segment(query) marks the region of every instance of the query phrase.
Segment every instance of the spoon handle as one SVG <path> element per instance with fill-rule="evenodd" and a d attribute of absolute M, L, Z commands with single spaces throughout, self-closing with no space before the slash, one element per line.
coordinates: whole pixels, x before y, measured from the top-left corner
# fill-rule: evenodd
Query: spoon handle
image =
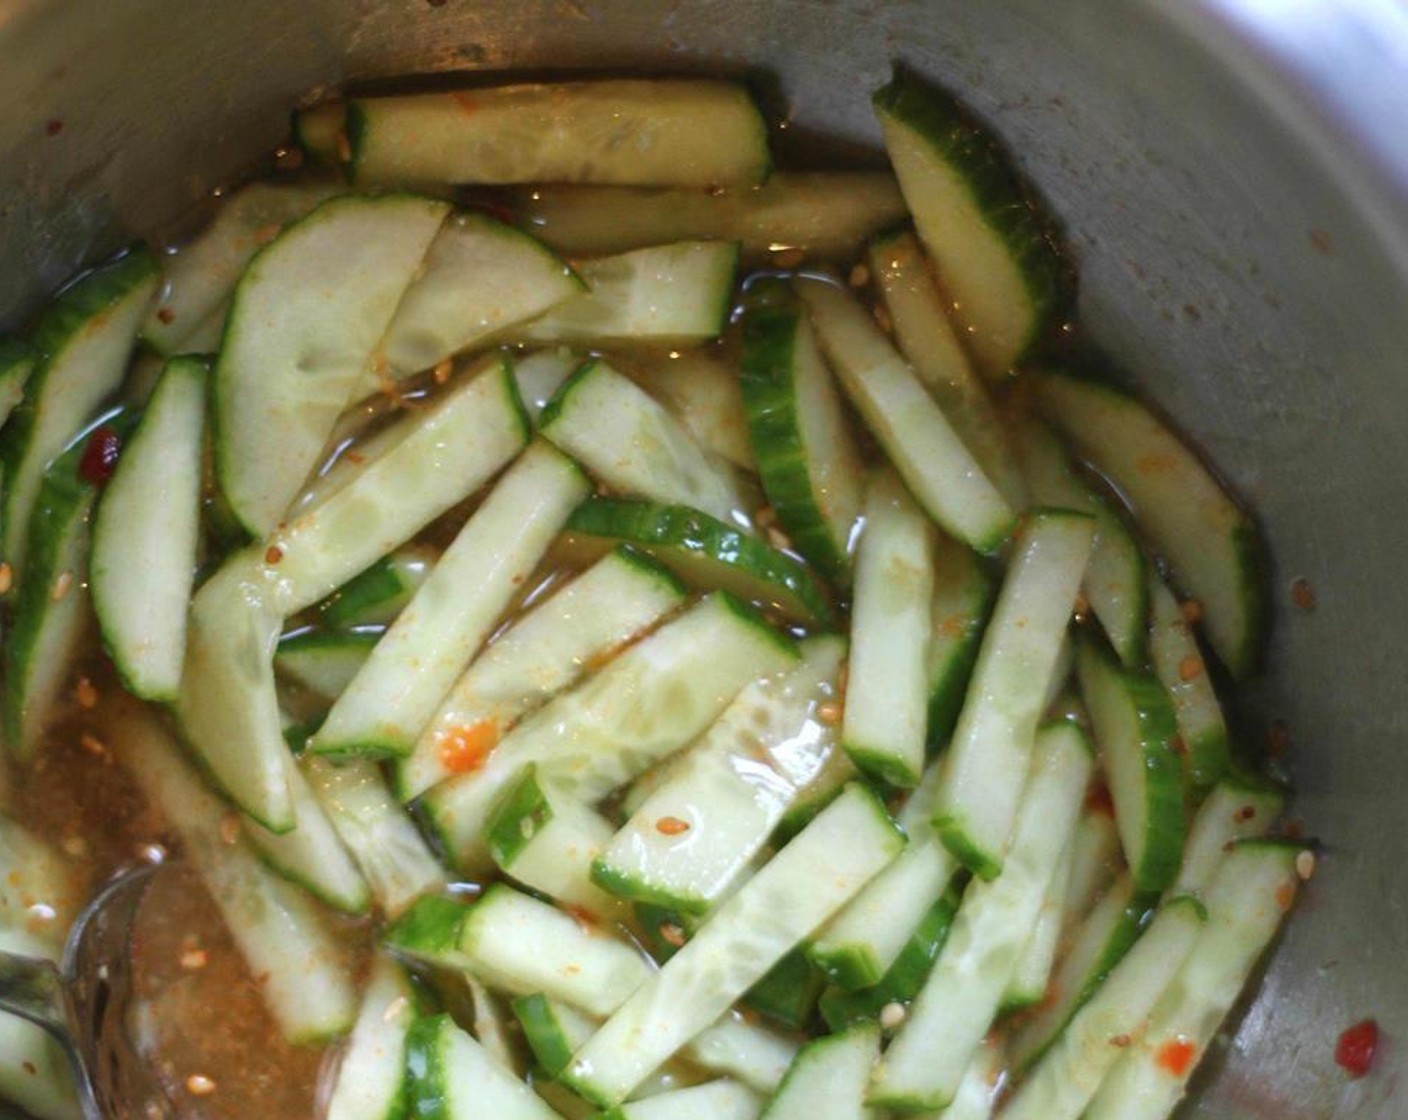
<path fill-rule="evenodd" d="M 0 1009 L 20 1016 L 40 1026 L 66 1044 L 69 1044 L 69 1017 L 63 982 L 56 965 L 51 961 L 0 951 Z"/>

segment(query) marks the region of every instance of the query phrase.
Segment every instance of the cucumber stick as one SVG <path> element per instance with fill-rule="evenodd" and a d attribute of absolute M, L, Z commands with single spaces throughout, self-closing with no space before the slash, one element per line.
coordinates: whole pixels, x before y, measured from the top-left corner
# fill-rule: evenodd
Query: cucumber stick
<path fill-rule="evenodd" d="M 373 650 L 369 658 L 334 705 L 309 747 L 314 753 L 338 756 L 408 756 L 440 705 L 523 582 L 530 575 L 573 508 L 587 495 L 590 486 L 575 465 L 547 444 L 533 445 L 495 486 L 439 560 L 428 578 Z"/>
<path fill-rule="evenodd" d="M 881 470 L 871 476 L 864 505 L 864 525 L 859 542 L 851 628 L 851 653 L 842 724 L 842 743 L 857 768 L 895 786 L 913 789 L 924 766 L 929 698 L 927 655 L 935 580 L 934 530 L 893 471 Z"/>
<path fill-rule="evenodd" d="M 816 638 L 803 644 L 801 662 L 785 673 L 748 684 L 659 788 L 646 798 L 592 866 L 595 879 L 617 895 L 693 913 L 706 912 L 733 886 L 764 846 L 801 782 L 818 770 L 825 755 L 834 748 L 834 732 L 815 716 L 818 706 L 834 695 L 845 646 L 838 638 Z"/>
<path fill-rule="evenodd" d="M 1043 1055 L 1071 1019 L 1096 992 L 1139 935 L 1149 912 L 1148 896 L 1136 896 L 1131 878 L 1126 873 L 1115 881 L 1069 934 L 1070 942 L 1053 975 L 1050 990 L 1052 998 L 1042 1003 L 1013 1035 L 1009 1044 L 1009 1057 L 1016 1072 L 1024 1071 Z"/>
<path fill-rule="evenodd" d="M 260 579 L 257 545 L 232 556 L 197 592 L 191 603 L 181 689 L 173 708 L 186 743 L 200 759 L 209 775 L 241 810 L 273 832 L 287 832 L 295 827 L 296 816 L 287 775 L 287 755 L 273 669 L 273 657 L 281 625 L 279 615 L 270 607 L 268 586 Z"/>
<path fill-rule="evenodd" d="M 692 346 L 715 338 L 724 330 L 730 310 L 738 259 L 737 245 L 719 241 L 688 241 L 640 249 L 618 255 L 577 262 L 576 271 L 587 288 L 531 322 L 505 332 L 505 339 L 521 342 L 561 342 L 615 345 Z"/>
<path fill-rule="evenodd" d="M 28 572 L 20 584 L 11 630 L 4 645 L 3 729 L 5 741 L 13 757 L 20 762 L 32 758 L 62 701 L 72 663 L 88 626 L 88 565 L 89 519 L 95 496 L 95 487 L 78 470 L 89 439 L 128 433 L 132 416 L 113 413 L 92 428 L 110 430 L 93 438 L 83 434 L 43 472 L 31 514 Z"/>
<path fill-rule="evenodd" d="M 1079 1120 L 1107 1073 L 1120 1058 L 1123 1050 L 1111 1044 L 1111 1038 L 1137 1036 L 1151 1010 L 1196 945 L 1208 917 L 1201 903 L 1184 896 L 1165 903 L 1143 934 L 1090 1001 L 1074 1017 L 1051 1048 L 1009 1101 L 1003 1115 L 1011 1120 Z"/>
<path fill-rule="evenodd" d="M 575 1055 L 564 1079 L 579 1093 L 606 1108 L 621 1102 L 653 1070 L 714 1021 L 788 951 L 842 906 L 901 849 L 905 841 L 877 800 L 860 786 L 851 786 L 741 888 L 660 971 L 650 978 Z"/>
<path fill-rule="evenodd" d="M 508 328 L 538 316 L 581 292 L 585 286 L 567 265 L 529 235 L 478 213 L 463 213 L 448 219 L 431 242 L 420 270 L 403 295 L 376 353 L 392 376 L 403 377 L 432 367 Z"/>
<path fill-rule="evenodd" d="M 1026 507 L 1027 491 L 1004 425 L 985 386 L 964 351 L 932 274 L 931 265 L 912 230 L 905 229 L 880 236 L 870 243 L 868 259 L 884 307 L 892 322 L 897 346 L 990 479 L 1013 510 Z"/>
<path fill-rule="evenodd" d="M 1186 831 L 1180 762 L 1173 745 L 1177 729 L 1171 705 L 1161 685 L 1147 674 L 1123 668 L 1108 649 L 1087 637 L 1080 642 L 1077 660 L 1080 681 L 1107 777 L 1125 857 L 1138 890 L 1159 891 L 1171 884 L 1178 872 Z"/>
<path fill-rule="evenodd" d="M 593 863 L 612 841 L 612 825 L 593 809 L 555 791 L 538 777 L 536 765 L 529 765 L 503 797 L 486 826 L 486 839 L 495 863 L 510 878 L 528 888 L 598 922 L 624 917 L 624 904 L 598 887 L 592 877 Z"/>
<path fill-rule="evenodd" d="M 339 100 L 330 100 L 293 112 L 291 125 L 293 138 L 298 146 L 309 159 L 319 164 L 334 166 L 344 163 L 347 157 L 346 106 Z"/>
<path fill-rule="evenodd" d="M 1243 511 L 1185 443 L 1142 403 L 1112 387 L 1068 375 L 1049 374 L 1034 381 L 1038 403 L 1078 450 L 1126 501 L 1140 530 L 1171 568 L 1177 586 L 1201 604 L 1202 626 L 1214 651 L 1235 678 L 1253 671 L 1261 655 L 1269 608 L 1262 537 L 1252 517 Z"/>
<path fill-rule="evenodd" d="M 848 990 L 873 988 L 883 980 L 948 887 L 958 868 L 957 862 L 943 846 L 931 825 L 932 810 L 938 793 L 940 773 L 934 766 L 904 805 L 897 820 L 909 839 L 907 847 L 850 902 L 811 942 L 806 955 L 836 984 Z"/>
<path fill-rule="evenodd" d="M 926 738 L 931 751 L 947 743 L 958 719 L 996 593 L 995 583 L 974 553 L 944 533 L 936 533 L 934 547 L 934 592 L 926 667 L 929 700 Z"/>
<path fill-rule="evenodd" d="M 849 582 L 851 543 L 862 501 L 860 457 L 830 374 L 823 361 L 804 308 L 783 282 L 750 287 L 742 323 L 743 346 L 740 381 L 754 455 L 766 495 L 795 548 L 837 583 Z"/>
<path fill-rule="evenodd" d="M 991 880 L 1003 869 L 1003 851 L 1011 830 L 1045 693 L 1055 669 L 1093 539 L 1094 523 L 1088 516 L 1062 511 L 1032 512 L 1014 548 L 1008 571 L 982 644 L 945 763 L 945 782 L 935 820 L 946 845 L 975 872 Z"/>
<path fill-rule="evenodd" d="M 501 356 L 493 355 L 439 399 L 402 438 L 335 492 L 279 529 L 265 554 L 276 562 L 266 564 L 261 578 L 271 582 L 273 602 L 284 617 L 313 605 L 415 535 L 420 529 L 479 489 L 526 446 L 530 432 L 509 367 Z"/>
<path fill-rule="evenodd" d="M 274 668 L 280 677 L 296 684 L 330 705 L 344 690 L 364 664 L 381 636 L 381 630 L 345 631 L 309 630 L 291 632 L 280 637 L 274 656 Z"/>
<path fill-rule="evenodd" d="M 942 527 L 978 551 L 992 552 L 1005 540 L 1014 525 L 1015 515 L 924 387 L 856 297 L 832 283 L 808 279 L 796 285 L 808 307 L 822 349 L 845 392 L 921 505 Z"/>
<path fill-rule="evenodd" d="M 27 343 L 18 339 L 0 336 L 0 431 L 23 401 L 28 380 L 35 366 L 36 356 L 34 349 Z"/>
<path fill-rule="evenodd" d="M 989 883 L 977 878 L 969 886 L 941 954 L 890 1048 L 867 1101 L 873 1106 L 913 1111 L 945 1107 L 953 1098 L 966 1068 L 992 1023 L 1064 847 L 1069 841 L 1092 768 L 1091 747 L 1077 726 L 1064 722 L 1047 725 L 1038 734 L 1032 763 L 1001 876 Z"/>
<path fill-rule="evenodd" d="M 834 614 L 825 588 L 806 566 L 747 532 L 692 507 L 598 497 L 587 501 L 572 514 L 567 527 L 576 546 L 603 551 L 609 544 L 627 544 L 649 555 L 691 585 L 704 590 L 720 589 L 797 622 L 826 625 Z"/>
<path fill-rule="evenodd" d="M 513 374 L 524 409 L 532 424 L 536 426 L 543 410 L 570 376 L 583 364 L 583 359 L 567 346 L 554 346 L 537 350 L 513 361 Z"/>
<path fill-rule="evenodd" d="M 880 1056 L 880 1031 L 876 1024 L 861 1023 L 838 1033 L 814 1040 L 801 1049 L 778 1091 L 762 1113 L 765 1120 L 867 1120 L 871 1115 L 863 1103 L 872 1071 Z"/>
<path fill-rule="evenodd" d="M 16 1015 L 0 1014 L 0 1099 L 23 1110 L 22 1114 L 40 1120 L 79 1120 L 82 1114 L 69 1062 L 56 1040 L 42 1028 Z M 29 956 L 37 955 L 34 950 L 22 944 L 4 946 L 6 950 Z"/>
<path fill-rule="evenodd" d="M 1123 664 L 1135 666 L 1144 664 L 1149 612 L 1146 564 L 1139 546 L 1109 502 L 1076 473 L 1064 447 L 1052 431 L 1036 418 L 1023 418 L 1014 424 L 1014 440 L 1033 501 L 1040 505 L 1072 509 L 1091 514 L 1097 519 L 1096 537 L 1081 589 Z"/>
<path fill-rule="evenodd" d="M 797 658 L 792 644 L 727 595 L 717 594 L 707 598 L 616 657 L 575 689 L 561 694 L 521 722 L 491 748 L 483 764 L 439 785 L 425 797 L 425 806 L 457 866 L 480 866 L 485 852 L 483 831 L 496 799 L 526 764 L 538 762 L 542 776 L 569 796 L 591 804 L 695 738 L 707 728 L 745 685 L 758 677 L 787 668 Z"/>
<path fill-rule="evenodd" d="M 1301 847 L 1291 843 L 1253 839 L 1241 841 L 1227 856 L 1203 896 L 1209 919 L 1190 955 L 1152 1011 L 1142 1038 L 1122 1055 L 1101 1086 L 1085 1115 L 1092 1120 L 1160 1120 L 1169 1115 L 1187 1090 L 1188 1081 L 1206 1053 L 1220 1025 L 1241 994 L 1256 965 L 1293 904 L 1299 883 L 1295 867 Z M 1188 1047 L 1191 1057 L 1180 1074 L 1168 1070 L 1159 1058 L 1167 1046 Z"/>
<path fill-rule="evenodd" d="M 138 250 L 110 264 L 90 272 L 55 299 L 40 319 L 31 341 L 38 358 L 27 380 L 24 399 L 6 422 L 0 455 L 5 484 L 3 503 L 3 556 L 21 581 L 32 512 L 45 471 L 122 382 L 141 321 L 159 281 L 157 261 L 148 252 Z"/>
<path fill-rule="evenodd" d="M 705 453 L 685 428 L 654 399 L 601 359 L 587 363 L 565 383 L 540 417 L 540 433 L 617 492 L 694 507 L 726 520 L 743 504 L 731 467 Z"/>
<path fill-rule="evenodd" d="M 1070 886 L 1075 840 L 1074 835 L 1063 851 L 1043 898 L 1036 922 L 1028 937 L 1003 997 L 1003 1009 L 1010 1011 L 1028 1007 L 1041 1003 L 1047 994 L 1049 981 L 1059 945 L 1063 905 Z"/>
<path fill-rule="evenodd" d="M 1184 765 L 1186 775 L 1195 790 L 1206 789 L 1224 775 L 1231 765 L 1229 737 L 1224 715 L 1200 648 L 1179 602 L 1156 571 L 1150 570 L 1148 577 L 1149 624 L 1148 645 L 1151 667 L 1171 699 L 1182 744 L 1186 750 Z"/>
<path fill-rule="evenodd" d="M 1218 783 L 1199 807 L 1191 823 L 1179 873 L 1169 890 L 1171 895 L 1186 894 L 1201 895 L 1221 865 L 1228 846 L 1237 841 L 1265 835 L 1284 807 L 1285 794 L 1272 786 L 1228 778 Z"/>
<path fill-rule="evenodd" d="M 207 366 L 200 359 L 182 358 L 169 361 L 136 429 L 103 493 L 94 517 L 91 568 L 93 601 L 104 643 L 128 690 L 145 699 L 171 701 L 179 690 L 186 639 L 187 612 L 195 571 L 200 531 L 200 491 Z"/>
<path fill-rule="evenodd" d="M 1030 348 L 1060 310 L 1064 297 L 1064 266 L 1052 239 L 1049 224 L 1036 210 L 1010 162 L 993 137 L 974 122 L 949 94 L 899 69 L 890 83 L 877 92 L 872 100 L 883 131 L 887 152 L 920 236 L 933 259 L 942 284 L 955 303 L 961 329 L 983 370 L 990 375 L 1004 375 Z"/>
<path fill-rule="evenodd" d="M 406 1071 L 405 1113 L 423 1120 L 465 1120 L 491 1116 L 498 1120 L 559 1120 L 558 1115 L 522 1081 L 501 1067 L 487 1049 L 461 1030 L 446 1013 L 415 1020 L 405 1041 Z"/>
<path fill-rule="evenodd" d="M 608 254 L 690 238 L 740 242 L 744 254 L 751 259 L 764 259 L 773 252 L 801 250 L 813 259 L 851 259 L 865 238 L 903 219 L 906 212 L 895 178 L 884 172 L 777 172 L 757 187 L 718 190 L 611 187 L 548 184 L 521 191 L 515 197 L 515 209 L 522 221 L 555 250 L 571 255 Z"/>
<path fill-rule="evenodd" d="M 322 202 L 347 189 L 327 179 L 295 182 L 254 182 L 223 201 L 209 226 L 188 244 L 162 258 L 163 284 L 141 327 L 142 339 L 163 356 L 216 351 L 230 296 L 248 262 L 262 246 L 290 222 L 296 221 Z M 213 324 L 217 346 L 202 345 L 207 324 Z"/>
<path fill-rule="evenodd" d="M 954 1098 L 941 1114 L 942 1120 L 991 1120 L 999 1093 L 1003 1086 L 1003 1048 L 991 1039 L 985 1039 L 960 1080 Z"/>
<path fill-rule="evenodd" d="M 624 372 L 670 411 L 706 450 L 745 470 L 757 471 L 739 378 L 738 361 L 710 347 L 681 351 L 669 351 L 664 359 L 651 355 L 622 368 Z"/>
<path fill-rule="evenodd" d="M 404 195 L 332 198 L 286 229 L 253 257 L 236 286 L 213 383 L 216 476 L 235 519 L 253 536 L 261 537 L 272 531 L 304 483 L 355 388 L 449 209 L 443 202 Z"/>
<path fill-rule="evenodd" d="M 600 1120 L 756 1120 L 760 1113 L 761 1103 L 757 1095 L 744 1086 L 725 1078 L 700 1084 L 651 1095 L 642 1099 L 622 1104 L 600 1114 Z"/>
<path fill-rule="evenodd" d="M 336 628 L 382 626 L 390 624 L 411 599 L 433 569 L 437 553 L 426 546 L 408 546 L 385 556 L 340 588 L 315 608 L 323 625 Z"/>
<path fill-rule="evenodd" d="M 414 992 L 400 964 L 381 954 L 373 960 L 371 975 L 362 994 L 360 1009 L 337 1070 L 327 1108 L 327 1120 L 394 1120 L 403 1114 L 406 1101 L 406 1041 L 415 1017 Z"/>
<path fill-rule="evenodd" d="M 330 1038 L 347 1031 L 357 1015 L 356 996 L 337 942 L 306 895 L 265 868 L 242 839 L 230 845 L 220 835 L 225 806 L 211 794 L 154 715 L 134 707 L 118 716 L 111 729 L 111 746 L 136 779 L 145 795 L 182 839 L 184 853 L 203 878 L 252 974 L 263 978 L 260 989 L 276 1022 L 291 1042 L 308 1042 Z"/>
<path fill-rule="evenodd" d="M 339 765 L 306 754 L 299 764 L 309 786 L 335 832 L 351 854 L 382 911 L 393 918 L 423 894 L 442 889 L 446 883 L 445 874 L 416 827 L 388 789 L 379 769 L 372 762 L 360 761 Z"/>
<path fill-rule="evenodd" d="M 1062 909 L 1061 923 L 1063 930 L 1069 930 L 1082 920 L 1124 867 L 1123 857 L 1112 805 L 1103 799 L 1089 799 L 1078 823 L 1073 840 L 1071 875 Z"/>
<path fill-rule="evenodd" d="M 285 772 L 293 808 L 295 828 L 283 833 L 273 833 L 247 817 L 244 823 L 245 833 L 268 865 L 288 880 L 305 889 L 329 906 L 347 913 L 362 914 L 369 909 L 372 897 L 368 885 L 303 773 L 291 757 L 287 757 Z"/>
<path fill-rule="evenodd" d="M 495 742 L 527 712 L 580 679 L 589 666 L 602 661 L 683 604 L 685 594 L 674 578 L 650 561 L 627 549 L 617 549 L 522 615 L 471 663 L 422 735 L 411 756 L 397 764 L 398 789 L 404 800 L 416 797 L 440 781 L 476 764 L 466 745 L 470 735 L 482 735 Z"/>
<path fill-rule="evenodd" d="M 722 81 L 593 80 L 545 84 L 525 84 L 432 93 L 353 99 L 347 106 L 347 128 L 354 181 L 384 185 L 486 183 L 589 183 L 711 187 L 762 182 L 770 167 L 765 123 L 744 88 Z"/>

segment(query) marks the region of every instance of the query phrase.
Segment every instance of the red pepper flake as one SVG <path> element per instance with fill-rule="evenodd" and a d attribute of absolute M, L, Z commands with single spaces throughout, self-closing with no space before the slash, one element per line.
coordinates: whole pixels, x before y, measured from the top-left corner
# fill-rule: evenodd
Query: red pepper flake
<path fill-rule="evenodd" d="M 52 137 L 59 135 L 63 130 L 65 126 L 63 120 L 58 118 L 54 118 L 47 121 L 45 127 L 46 135 Z"/>
<path fill-rule="evenodd" d="M 37 1068 L 33 1062 L 28 1060 L 22 1061 L 22 1067 L 27 1074 L 31 1076 L 37 1076 Z"/>
<path fill-rule="evenodd" d="M 7 562 L 0 562 L 0 595 L 8 593 L 11 589 L 13 585 L 13 570 Z"/>
<path fill-rule="evenodd" d="M 828 700 L 817 705 L 816 712 L 817 719 L 822 723 L 828 726 L 839 726 L 844 720 L 844 710 L 842 704 L 834 700 Z"/>
<path fill-rule="evenodd" d="M 172 323 L 176 318 L 174 310 L 169 307 L 162 307 L 156 311 L 156 316 L 161 323 L 168 325 Z"/>
<path fill-rule="evenodd" d="M 579 906 L 565 906 L 565 911 L 576 923 L 583 933 L 593 935 L 600 932 L 595 916 L 586 908 Z"/>
<path fill-rule="evenodd" d="M 1155 1062 L 1162 1069 L 1177 1078 L 1182 1079 L 1188 1075 L 1197 1054 L 1197 1048 L 1191 1041 L 1180 1036 L 1163 1043 L 1155 1053 Z"/>
<path fill-rule="evenodd" d="M 656 830 L 664 835 L 671 836 L 679 835 L 688 831 L 691 827 L 688 821 L 673 816 L 663 816 L 656 821 L 655 826 Z"/>
<path fill-rule="evenodd" d="M 683 928 L 676 923 L 664 922 L 659 926 L 659 934 L 665 942 L 675 948 L 682 948 L 686 941 Z"/>
<path fill-rule="evenodd" d="M 1275 893 L 1275 899 L 1279 908 L 1284 911 L 1288 911 L 1294 902 L 1295 894 L 1295 886 L 1289 882 L 1283 882 L 1277 886 Z"/>
<path fill-rule="evenodd" d="M 441 763 L 448 774 L 462 774 L 477 771 L 483 768 L 498 743 L 499 737 L 496 721 L 483 720 L 473 724 L 449 728 L 439 738 L 439 754 Z"/>
<path fill-rule="evenodd" d="M 284 554 L 281 548 L 277 545 L 270 545 L 266 551 L 264 559 L 266 564 L 271 565 L 277 565 L 282 559 Z"/>
<path fill-rule="evenodd" d="M 1102 814 L 1110 817 L 1114 817 L 1114 806 L 1112 796 L 1108 787 L 1102 781 L 1093 784 L 1087 794 L 1085 801 L 1085 807 L 1088 812 Z"/>
<path fill-rule="evenodd" d="M 1175 735 L 1170 742 L 1171 748 L 1175 754 L 1182 758 L 1187 758 L 1189 751 L 1187 744 L 1182 735 Z"/>
<path fill-rule="evenodd" d="M 1294 605 L 1299 609 L 1306 612 L 1314 610 L 1317 605 L 1317 597 L 1313 587 L 1308 580 L 1302 577 L 1294 580 L 1290 587 L 1290 596 Z"/>
<path fill-rule="evenodd" d="M 1195 655 L 1190 654 L 1184 657 L 1180 662 L 1178 671 L 1180 680 L 1186 682 L 1191 681 L 1200 676 L 1203 670 L 1201 659 Z"/>
<path fill-rule="evenodd" d="M 453 369 L 453 364 L 448 358 L 435 366 L 432 372 L 432 378 L 437 385 L 443 385 L 448 381 Z"/>
<path fill-rule="evenodd" d="M 1113 1047 L 1121 1049 L 1128 1048 L 1132 1042 L 1131 1036 L 1127 1033 L 1120 1033 L 1109 1038 L 1108 1042 Z"/>
<path fill-rule="evenodd" d="M 1244 805 L 1237 810 L 1234 816 L 1234 820 L 1238 823 L 1244 823 L 1250 821 L 1255 815 L 1256 811 L 1254 806 L 1250 805 Z"/>
<path fill-rule="evenodd" d="M 1335 1062 L 1355 1080 L 1369 1073 L 1374 1061 L 1379 1041 L 1379 1028 L 1375 1019 L 1367 1018 L 1349 1027 L 1338 1038 L 1335 1050 Z"/>
<path fill-rule="evenodd" d="M 79 464 L 79 473 L 82 479 L 96 486 L 105 484 L 111 477 L 116 467 L 121 449 L 121 440 L 115 429 L 108 425 L 101 425 L 91 433 Z"/>
<path fill-rule="evenodd" d="M 1200 621 L 1203 615 L 1203 608 L 1201 602 L 1196 599 L 1188 599 L 1181 602 L 1180 609 L 1184 621 L 1189 624 L 1195 624 Z"/>

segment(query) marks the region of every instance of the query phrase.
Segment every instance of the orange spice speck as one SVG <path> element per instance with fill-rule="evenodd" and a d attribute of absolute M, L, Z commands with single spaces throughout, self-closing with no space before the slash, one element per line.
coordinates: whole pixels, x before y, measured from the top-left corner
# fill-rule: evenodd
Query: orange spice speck
<path fill-rule="evenodd" d="M 208 963 L 208 954 L 206 950 L 199 948 L 194 948 L 183 952 L 180 958 L 180 965 L 183 970 L 190 971 L 198 971 L 206 967 Z"/>
<path fill-rule="evenodd" d="M 282 559 L 284 554 L 281 548 L 277 545 L 270 545 L 266 551 L 264 559 L 267 565 L 277 565 Z"/>
<path fill-rule="evenodd" d="M 658 832 L 670 836 L 679 835 L 688 831 L 691 827 L 688 821 L 672 816 L 663 816 L 656 821 L 655 827 Z"/>
<path fill-rule="evenodd" d="M 1295 893 L 1295 888 L 1291 883 L 1287 882 L 1278 885 L 1275 892 L 1275 899 L 1278 907 L 1284 911 L 1289 910 L 1294 901 Z"/>
<path fill-rule="evenodd" d="M 75 687 L 75 699 L 80 708 L 91 710 L 95 707 L 99 698 L 97 690 L 90 679 L 85 675 L 79 677 Z"/>
<path fill-rule="evenodd" d="M 1184 657 L 1180 662 L 1178 671 L 1180 680 L 1187 682 L 1196 679 L 1203 671 L 1200 659 L 1196 656 L 1191 654 Z"/>
<path fill-rule="evenodd" d="M 185 1086 L 188 1092 L 196 1096 L 204 1096 L 213 1093 L 216 1088 L 216 1083 L 208 1077 L 196 1073 L 186 1079 Z"/>
<path fill-rule="evenodd" d="M 670 922 L 664 922 L 659 928 L 660 937 L 668 944 L 676 948 L 684 947 L 685 941 L 684 930 L 677 924 Z"/>
<path fill-rule="evenodd" d="M 449 774 L 464 774 L 482 769 L 498 743 L 499 735 L 496 722 L 492 720 L 482 720 L 473 724 L 453 727 L 441 734 L 439 741 L 439 755 L 442 766 Z"/>
<path fill-rule="evenodd" d="M 73 583 L 74 576 L 72 571 L 64 570 L 56 579 L 51 592 L 51 600 L 56 603 L 61 601 L 65 598 Z"/>
<path fill-rule="evenodd" d="M 6 562 L 0 562 L 0 595 L 7 593 L 13 585 L 13 571 L 10 565 Z"/>
<path fill-rule="evenodd" d="M 1155 1062 L 1163 1070 L 1180 1079 L 1187 1076 L 1197 1052 L 1196 1046 L 1190 1041 L 1180 1036 L 1162 1044 L 1155 1053 Z"/>
<path fill-rule="evenodd" d="M 435 366 L 432 372 L 432 377 L 436 384 L 441 385 L 445 384 L 449 378 L 453 368 L 452 362 L 448 359 L 441 362 Z"/>
<path fill-rule="evenodd" d="M 1308 612 L 1314 610 L 1317 604 L 1317 597 L 1313 587 L 1308 580 L 1302 577 L 1294 580 L 1291 585 L 1290 594 L 1293 604 L 1300 610 Z"/>
<path fill-rule="evenodd" d="M 175 319 L 175 312 L 169 307 L 162 307 L 156 312 L 156 316 L 161 323 L 168 325 L 172 323 Z"/>
<path fill-rule="evenodd" d="M 240 818 L 236 812 L 227 812 L 221 819 L 218 827 L 221 841 L 228 846 L 232 846 L 238 841 L 241 830 Z"/>
<path fill-rule="evenodd" d="M 268 243 L 278 236 L 282 228 L 279 224 L 269 224 L 258 228 L 253 233 L 253 238 L 256 244 L 261 246 Z"/>
<path fill-rule="evenodd" d="M 1180 605 L 1180 610 L 1185 622 L 1192 624 L 1199 622 L 1203 615 L 1203 608 L 1201 602 L 1196 599 L 1186 599 Z"/>
<path fill-rule="evenodd" d="M 837 701 L 826 701 L 819 704 L 816 709 L 816 716 L 820 722 L 829 726 L 837 726 L 842 722 L 844 715 L 843 705 Z"/>

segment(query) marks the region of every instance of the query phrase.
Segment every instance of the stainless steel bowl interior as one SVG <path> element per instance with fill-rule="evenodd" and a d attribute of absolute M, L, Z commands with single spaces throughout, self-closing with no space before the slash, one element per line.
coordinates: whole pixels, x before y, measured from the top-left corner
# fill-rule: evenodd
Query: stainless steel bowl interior
<path fill-rule="evenodd" d="M 0 305 L 13 323 L 84 262 L 180 220 L 206 192 L 233 179 L 284 136 L 289 106 L 344 83 L 426 71 L 633 68 L 739 72 L 761 77 L 785 126 L 874 145 L 868 97 L 898 57 L 958 89 L 1007 139 L 1064 219 L 1081 268 L 1080 313 L 1094 334 L 1197 439 L 1264 519 L 1273 548 L 1277 622 L 1268 674 L 1248 697 L 1251 734 L 1280 718 L 1291 728 L 1299 814 L 1326 843 L 1321 870 L 1192 1117 L 1384 1118 L 1408 1115 L 1399 1040 L 1408 1038 L 1408 848 L 1399 803 L 1408 782 L 1408 720 L 1402 700 L 1408 651 L 1408 587 L 1398 569 L 1408 546 L 1408 164 L 1408 12 L 1393 0 L 1202 0 L 1174 6 L 1155 0 L 929 0 L 925 2 L 522 0 L 315 0 L 294 6 L 265 0 L 0 0 L 0 65 L 6 97 L 0 116 Z M 1350 1083 L 1332 1062 L 1337 1032 L 1374 1014 L 1390 1040 L 1373 1077 Z M 1310 580 L 1319 604 L 1309 613 L 1292 608 L 1287 587 L 1298 576 Z"/>

